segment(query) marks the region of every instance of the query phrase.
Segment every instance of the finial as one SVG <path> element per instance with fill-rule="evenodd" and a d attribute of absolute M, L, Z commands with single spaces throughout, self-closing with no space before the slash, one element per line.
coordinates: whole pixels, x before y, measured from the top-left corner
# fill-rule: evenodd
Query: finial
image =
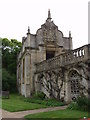
<path fill-rule="evenodd" d="M 48 9 L 48 18 L 51 19 L 51 16 L 50 9 Z"/>
<path fill-rule="evenodd" d="M 51 22 L 51 18 L 52 20 L 51 16 L 50 9 L 48 9 L 48 17 L 46 21 L 47 22 Z"/>
<path fill-rule="evenodd" d="M 28 25 L 28 33 L 30 33 L 30 27 Z"/>
<path fill-rule="evenodd" d="M 71 37 L 71 31 L 69 31 L 69 37 Z"/>

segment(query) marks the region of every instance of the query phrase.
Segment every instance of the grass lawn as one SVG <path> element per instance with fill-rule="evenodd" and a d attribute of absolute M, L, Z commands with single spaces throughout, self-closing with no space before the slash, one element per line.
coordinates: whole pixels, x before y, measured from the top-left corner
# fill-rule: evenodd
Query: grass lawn
<path fill-rule="evenodd" d="M 21 111 L 28 110 L 37 109 L 49 107 L 59 106 L 63 106 L 65 104 L 61 102 L 54 99 L 43 99 L 43 100 L 37 97 L 30 98 L 26 98 L 20 95 L 16 94 L 10 94 L 10 95 L 9 99 L 4 99 L 3 97 L 2 102 L 2 108 L 8 111 L 12 112 Z"/>
<path fill-rule="evenodd" d="M 29 120 L 33 120 L 34 117 L 34 120 L 35 120 L 36 117 L 36 120 L 40 120 L 39 119 L 41 120 L 43 118 L 46 120 L 51 119 L 49 118 L 54 118 L 52 119 L 56 118 L 54 119 L 59 118 L 60 119 L 61 117 L 61 120 L 65 120 L 65 118 L 68 118 L 66 120 L 68 119 L 69 120 L 79 120 L 79 118 L 83 118 L 84 116 L 87 117 L 88 117 L 88 113 L 86 112 L 79 111 L 75 110 L 71 110 L 65 109 L 67 110 L 61 110 L 46 112 L 34 114 L 28 115 L 24 117 Z M 75 119 L 73 119 L 73 118 L 74 118 Z"/>
<path fill-rule="evenodd" d="M 11 94 L 9 99 L 2 99 L 2 108 L 8 111 L 13 112 L 19 111 L 30 110 L 35 109 L 46 108 L 47 106 L 39 104 L 33 103 L 29 103 L 24 101 L 24 97 L 21 96 L 16 94 Z"/>

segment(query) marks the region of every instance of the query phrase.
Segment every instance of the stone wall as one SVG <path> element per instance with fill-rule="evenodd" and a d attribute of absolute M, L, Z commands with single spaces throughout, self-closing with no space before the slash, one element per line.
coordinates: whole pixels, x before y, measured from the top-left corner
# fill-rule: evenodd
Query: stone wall
<path fill-rule="evenodd" d="M 36 67 L 36 74 L 35 84 L 36 88 L 35 91 L 41 91 L 45 93 L 47 97 L 51 98 L 52 97 L 53 97 L 60 100 L 65 101 L 68 103 L 73 100 L 77 99 L 78 96 L 84 95 L 88 97 L 90 93 L 89 92 L 89 88 L 90 77 L 88 73 L 89 73 L 90 68 L 89 63 L 90 65 L 90 57 L 88 56 L 90 51 L 89 52 L 90 46 L 90 45 L 86 45 L 82 47 L 67 53 L 64 53 L 62 56 L 60 55 L 56 57 L 49 60 L 47 60 L 37 64 Z M 74 53 L 75 55 L 74 60 L 72 57 Z M 65 57 L 66 56 L 68 57 Z M 72 61 L 73 60 L 75 61 Z"/>

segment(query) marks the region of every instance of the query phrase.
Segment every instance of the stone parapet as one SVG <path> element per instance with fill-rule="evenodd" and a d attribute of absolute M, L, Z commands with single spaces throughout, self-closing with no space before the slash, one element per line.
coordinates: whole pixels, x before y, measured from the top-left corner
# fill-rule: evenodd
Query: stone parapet
<path fill-rule="evenodd" d="M 41 62 L 36 64 L 36 73 L 49 70 L 54 69 L 59 67 L 63 67 L 70 64 L 78 63 L 84 61 L 82 62 L 89 60 L 90 60 L 90 44 L 86 45 L 76 49 L 70 51 L 59 55 L 55 57 L 48 60 L 45 60 Z"/>

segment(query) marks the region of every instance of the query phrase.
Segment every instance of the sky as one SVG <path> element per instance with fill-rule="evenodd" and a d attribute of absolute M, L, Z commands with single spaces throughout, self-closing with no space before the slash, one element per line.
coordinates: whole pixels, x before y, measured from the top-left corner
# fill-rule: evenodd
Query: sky
<path fill-rule="evenodd" d="M 84 45 L 87 44 L 88 44 L 88 0 L 0 0 L 0 36 L 1 38 L 16 39 L 19 41 L 22 41 L 22 37 L 26 35 L 28 27 L 29 25 L 30 27 L 30 32 L 31 34 L 35 34 L 37 30 L 38 29 L 40 28 L 42 24 L 44 24 L 48 16 L 48 9 L 50 9 L 52 19 L 56 25 L 57 25 L 59 30 L 63 32 L 65 38 L 69 36 L 69 31 L 71 31 L 72 38 L 73 42 L 73 47 L 74 49 Z"/>

